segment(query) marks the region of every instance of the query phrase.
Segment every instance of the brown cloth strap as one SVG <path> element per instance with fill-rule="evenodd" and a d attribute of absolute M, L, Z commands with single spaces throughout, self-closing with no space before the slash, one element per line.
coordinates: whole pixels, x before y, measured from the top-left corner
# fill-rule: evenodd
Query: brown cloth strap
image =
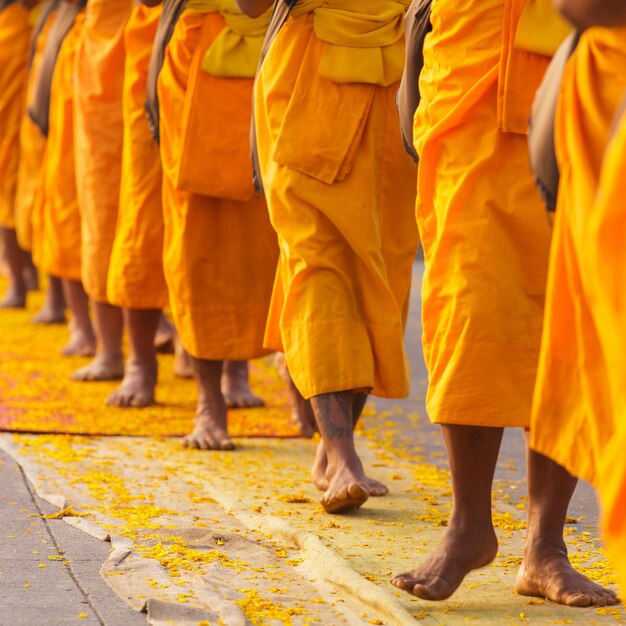
<path fill-rule="evenodd" d="M 292 7 L 296 4 L 297 0 L 276 0 L 273 12 L 264 41 L 257 70 L 257 76 L 265 57 L 272 43 L 287 19 Z M 263 185 L 260 173 L 260 162 L 259 162 L 254 109 L 254 92 L 253 92 L 252 115 L 250 133 L 250 155 L 253 171 L 253 183 L 258 193 L 263 193 Z"/>
<path fill-rule="evenodd" d="M 60 3 L 55 21 L 50 29 L 42 55 L 41 63 L 34 87 L 32 100 L 27 110 L 30 117 L 44 136 L 48 136 L 49 124 L 49 115 L 51 87 L 55 66 L 62 43 L 74 24 L 77 16 L 86 5 L 87 0 L 80 0 L 74 4 L 64 2 Z"/>
<path fill-rule="evenodd" d="M 158 77 L 163 65 L 167 46 L 172 36 L 177 22 L 185 5 L 185 0 L 164 0 L 163 7 L 153 45 L 147 79 L 147 93 L 145 106 L 151 133 L 155 140 L 159 143 L 159 126 L 160 120 L 157 87 Z"/>
<path fill-rule="evenodd" d="M 406 14 L 404 22 L 405 26 L 406 55 L 404 71 L 396 98 L 396 103 L 399 115 L 402 138 L 406 152 L 417 162 L 418 156 L 413 145 L 413 125 L 414 117 L 420 101 L 419 84 L 419 77 L 424 64 L 423 49 L 426 35 L 432 30 L 430 18 L 432 0 L 413 0 Z"/>
<path fill-rule="evenodd" d="M 41 34 L 46 23 L 49 18 L 57 9 L 61 0 L 50 0 L 44 3 L 38 19 L 33 30 L 29 47 L 28 66 L 31 68 L 37 48 L 38 39 Z"/>
<path fill-rule="evenodd" d="M 609 136 L 609 143 L 611 142 L 617 133 L 618 129 L 620 125 L 626 118 L 626 92 L 618 108 L 615 116 L 613 120 Z"/>
<path fill-rule="evenodd" d="M 0 12 L 19 1 L 20 0 L 0 0 Z"/>

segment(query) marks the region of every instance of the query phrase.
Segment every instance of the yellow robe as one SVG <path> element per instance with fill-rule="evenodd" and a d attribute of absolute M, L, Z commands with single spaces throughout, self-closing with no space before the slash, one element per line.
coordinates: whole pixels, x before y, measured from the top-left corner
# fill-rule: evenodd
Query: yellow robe
<path fill-rule="evenodd" d="M 602 525 L 605 544 L 617 571 L 622 590 L 626 589 L 626 455 L 626 369 L 626 305 L 624 287 L 626 283 L 626 252 L 623 237 L 626 226 L 626 115 L 624 115 L 617 132 L 605 155 L 594 210 L 589 217 L 587 243 L 582 250 L 581 258 L 589 278 L 590 298 L 606 363 L 612 404 L 611 421 L 606 416 L 601 428 L 610 431 L 610 439 L 600 455 L 597 485 L 603 514 Z"/>
<path fill-rule="evenodd" d="M 33 247 L 33 211 L 41 190 L 42 178 L 42 171 L 46 142 L 45 138 L 26 112 L 24 112 L 21 121 L 19 134 L 20 152 L 16 197 L 15 202 L 15 226 L 19 245 L 22 249 L 31 251 Z M 26 102 L 30 102 L 48 32 L 54 21 L 56 14 L 54 11 L 47 19 L 40 32 L 35 45 L 34 53 L 29 72 Z"/>
<path fill-rule="evenodd" d="M 160 130 L 163 171 L 163 200 L 165 223 L 164 264 L 172 315 L 183 345 L 195 357 L 214 360 L 248 359 L 265 354 L 262 343 L 277 258 L 276 236 L 271 227 L 263 198 L 255 199 L 248 156 L 246 119 L 251 119 L 252 78 L 219 78 L 201 69 L 204 54 L 225 27 L 224 18 L 218 13 L 203 13 L 185 10 L 175 28 L 159 79 L 158 91 L 161 110 Z M 178 188 L 181 180 L 198 180 L 204 168 L 222 173 L 203 182 L 213 182 L 216 195 L 200 194 Z M 190 166 L 182 173 L 181 166 L 186 158 Z M 248 176 L 242 178 L 241 168 Z"/>
<path fill-rule="evenodd" d="M 76 57 L 75 72 L 75 127 L 76 171 L 82 223 L 82 279 L 86 292 L 95 302 L 107 302 L 107 275 L 118 215 L 123 141 L 122 96 L 124 73 L 124 30 L 133 6 L 132 0 L 91 0 L 87 3 L 85 24 Z"/>
<path fill-rule="evenodd" d="M 272 45 L 256 81 L 255 112 L 261 171 L 272 223 L 278 234 L 281 254 L 267 326 L 266 346 L 285 353 L 290 372 L 299 391 L 307 398 L 323 393 L 366 388 L 381 397 L 403 397 L 408 393 L 409 381 L 403 342 L 412 271 L 418 240 L 413 211 L 416 171 L 402 147 L 394 101 L 402 69 L 403 49 L 402 18 L 407 2 L 353 3 L 344 11 L 342 2 L 300 2 Z M 367 46 L 350 45 L 362 35 Z"/>
<path fill-rule="evenodd" d="M 533 411 L 532 447 L 567 468 L 570 472 L 591 482 L 598 488 L 605 506 L 605 526 L 609 537 L 622 543 L 621 567 L 626 557 L 624 534 L 624 450 L 626 379 L 624 293 L 624 195 L 624 157 L 618 146 L 623 146 L 623 129 L 611 152 L 599 191 L 602 161 L 610 134 L 611 125 L 626 88 L 626 26 L 618 29 L 593 28 L 585 32 L 564 76 L 558 111 L 555 140 L 561 176 L 551 258 L 544 331 Z M 615 440 L 623 445 L 615 447 Z"/>
<path fill-rule="evenodd" d="M 44 160 L 42 189 L 40 206 L 35 209 L 34 222 L 35 238 L 34 261 L 42 271 L 59 278 L 77 281 L 81 281 L 81 220 L 77 195 L 74 141 L 74 83 L 73 78 L 75 57 L 84 24 L 85 14 L 81 12 L 63 42 L 58 55 L 52 79 L 49 118 L 49 129 Z"/>
<path fill-rule="evenodd" d="M 29 11 L 17 2 L 0 11 L 0 228 L 15 229 L 15 202 L 19 157 L 19 137 L 20 121 L 24 112 L 28 72 L 28 52 L 33 23 Z"/>
<path fill-rule="evenodd" d="M 432 9 L 433 32 L 426 39 L 424 54 L 425 65 L 419 81 L 422 99 L 414 120 L 414 144 L 420 157 L 416 214 L 425 254 L 425 271 L 422 293 L 423 345 L 430 383 L 427 396 L 427 409 L 432 422 L 491 427 L 528 426 L 540 342 L 551 230 L 530 170 L 525 130 L 534 93 L 550 58 L 516 49 L 514 41 L 524 0 L 433 0 Z"/>
<path fill-rule="evenodd" d="M 107 285 L 107 298 L 110 303 L 121 307 L 143 309 L 164 308 L 168 303 L 168 294 L 163 269 L 163 244 L 164 230 L 162 206 L 162 177 L 159 147 L 152 137 L 147 121 L 145 109 L 147 74 L 153 42 L 161 12 L 161 6 L 150 8 L 139 3 L 134 9 L 126 28 L 125 39 L 126 57 L 123 96 L 124 141 L 123 145 L 121 189 L 118 223 L 109 266 Z"/>

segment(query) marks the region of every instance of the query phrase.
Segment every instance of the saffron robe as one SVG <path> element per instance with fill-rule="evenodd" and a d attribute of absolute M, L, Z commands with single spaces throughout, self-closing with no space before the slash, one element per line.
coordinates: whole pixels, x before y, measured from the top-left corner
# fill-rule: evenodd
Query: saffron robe
<path fill-rule="evenodd" d="M 272 223 L 277 232 L 281 251 L 265 338 L 267 348 L 284 351 L 294 383 L 305 398 L 325 393 L 364 388 L 381 397 L 406 397 L 410 385 L 403 343 L 413 264 L 419 241 L 413 213 L 416 169 L 403 151 L 394 100 L 401 75 L 404 51 L 402 21 L 408 2 L 355 3 L 298 1 L 291 16 L 271 46 L 258 75 L 255 90 L 255 119 L 261 172 Z"/>
<path fill-rule="evenodd" d="M 161 6 L 151 8 L 139 3 L 133 10 L 125 31 L 125 48 L 126 52 L 123 97 L 123 114 L 124 134 L 122 160 L 122 172 L 117 229 L 111 255 L 107 281 L 107 300 L 114 305 L 127 308 L 144 309 L 154 309 L 166 307 L 168 303 L 168 293 L 163 270 L 163 243 L 164 229 L 162 203 L 162 176 L 159 146 L 153 139 L 147 122 L 145 108 L 147 75 L 154 38 L 161 13 Z"/>
<path fill-rule="evenodd" d="M 271 228 L 264 199 L 255 198 L 248 155 L 248 133 L 252 96 L 252 78 L 220 77 L 202 70 L 202 62 L 212 44 L 227 27 L 224 17 L 218 12 L 202 12 L 186 9 L 181 15 L 168 46 L 158 85 L 165 227 L 164 263 L 172 316 L 183 346 L 194 357 L 213 360 L 238 360 L 255 358 L 268 352 L 263 347 L 263 336 L 277 259 L 276 235 Z M 214 183 L 214 193 L 199 193 L 180 188 L 182 180 Z M 204 177 L 197 174 L 206 170 L 218 173 L 214 176 Z M 186 161 L 189 166 L 181 177 L 181 167 Z"/>

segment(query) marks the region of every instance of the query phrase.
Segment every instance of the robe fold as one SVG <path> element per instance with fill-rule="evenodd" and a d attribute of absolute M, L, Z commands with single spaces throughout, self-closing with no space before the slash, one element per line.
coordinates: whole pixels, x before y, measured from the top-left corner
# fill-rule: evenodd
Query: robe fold
<path fill-rule="evenodd" d="M 241 125 L 244 118 L 250 119 L 253 79 L 248 77 L 234 78 L 218 77 L 201 69 L 204 56 L 227 26 L 225 18 L 214 9 L 209 13 L 187 8 L 181 15 L 168 46 L 158 83 L 160 110 L 160 134 L 163 169 L 163 201 L 165 224 L 164 265 L 173 319 L 183 345 L 194 357 L 213 360 L 249 359 L 268 353 L 263 347 L 263 335 L 275 272 L 277 253 L 276 236 L 271 227 L 264 200 L 254 198 L 251 169 L 248 159 L 248 125 Z M 208 182 L 212 187 L 204 187 L 202 194 L 181 187 L 182 180 Z M 249 174 L 246 180 L 241 178 L 240 166 Z M 181 166 L 187 162 L 186 176 L 181 177 Z M 202 171 L 217 174 L 205 180 Z"/>
<path fill-rule="evenodd" d="M 76 172 L 82 223 L 82 278 L 86 293 L 96 302 L 107 302 L 107 279 L 109 264 L 116 228 L 120 197 L 121 166 L 123 146 L 123 130 L 122 99 L 125 63 L 124 30 L 133 8 L 133 0 L 90 0 L 87 5 L 85 23 L 75 63 L 75 128 Z"/>
<path fill-rule="evenodd" d="M 534 93 L 549 62 L 550 57 L 519 49 L 515 43 L 524 0 L 433 0 L 431 16 L 433 31 L 427 36 L 424 49 L 424 68 L 420 77 L 421 102 L 414 119 L 414 145 L 420 157 L 416 214 L 425 254 L 425 271 L 422 290 L 423 347 L 429 377 L 426 407 L 431 421 L 438 423 L 496 427 L 529 426 L 540 341 L 551 230 L 530 170 L 525 130 Z"/>
<path fill-rule="evenodd" d="M 152 137 L 146 117 L 145 107 L 147 76 L 154 38 L 161 13 L 161 6 L 151 8 L 139 3 L 134 9 L 126 28 L 125 39 L 126 56 L 123 95 L 123 115 L 124 131 L 119 213 L 115 238 L 111 254 L 107 280 L 107 300 L 114 305 L 127 308 L 144 309 L 154 309 L 166 307 L 168 303 L 168 295 L 163 268 L 163 241 L 164 231 L 162 201 L 162 178 L 159 146 Z"/>
<path fill-rule="evenodd" d="M 402 146 L 394 100 L 402 70 L 404 50 L 402 21 L 408 2 L 313 2 L 297 2 L 290 18 L 273 42 L 257 77 L 255 92 L 255 118 L 260 166 L 271 219 L 279 238 L 280 256 L 265 338 L 267 348 L 284 351 L 295 385 L 305 398 L 325 393 L 364 388 L 381 397 L 402 397 L 408 394 L 409 378 L 403 342 L 412 271 L 418 240 L 413 211 L 416 173 Z"/>
<path fill-rule="evenodd" d="M 59 278 L 77 281 L 81 281 L 81 219 L 77 194 L 74 141 L 74 69 L 75 57 L 83 29 L 85 15 L 83 11 L 78 16 L 73 26 L 63 41 L 55 64 L 51 87 L 49 117 L 49 129 L 44 158 L 40 199 L 35 209 L 34 229 L 37 234 L 33 251 L 36 265 L 46 273 Z"/>

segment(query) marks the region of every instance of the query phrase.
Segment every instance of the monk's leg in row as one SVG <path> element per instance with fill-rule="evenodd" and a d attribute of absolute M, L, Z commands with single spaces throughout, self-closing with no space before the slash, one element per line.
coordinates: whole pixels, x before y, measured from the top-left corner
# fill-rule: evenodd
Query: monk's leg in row
<path fill-rule="evenodd" d="M 328 462 L 324 440 L 319 443 L 311 473 L 313 483 L 320 491 L 327 491 L 329 483 L 326 472 L 327 472 Z M 368 397 L 367 393 L 355 393 L 353 408 L 353 431 L 356 426 L 360 418 Z M 368 488 L 369 495 L 375 497 L 379 497 L 387 495 L 389 491 L 387 487 L 381 482 L 367 476 L 366 481 Z"/>
<path fill-rule="evenodd" d="M 170 354 L 175 352 L 174 345 L 176 331 L 163 312 L 162 311 L 159 317 L 157 330 L 154 339 L 154 345 L 157 351 L 157 352 Z"/>
<path fill-rule="evenodd" d="M 174 375 L 179 378 L 187 379 L 194 378 L 192 358 L 187 351 L 186 351 L 176 333 L 174 339 L 174 352 L 175 356 L 174 361 Z"/>
<path fill-rule="evenodd" d="M 65 299 L 71 314 L 70 329 L 70 339 L 67 345 L 61 349 L 61 354 L 68 356 L 94 356 L 96 349 L 96 344 L 95 335 L 90 317 L 89 304 L 89 299 L 84 289 L 81 281 L 64 279 L 62 282 Z"/>
<path fill-rule="evenodd" d="M 496 556 L 498 544 L 492 522 L 491 499 L 492 483 L 503 432 L 503 428 L 496 428 L 453 425 L 443 425 L 443 431 L 449 458 L 453 491 L 453 506 L 447 528 L 441 541 L 427 560 L 416 569 L 397 576 L 392 580 L 394 585 L 418 597 L 429 600 L 442 600 L 450 597 L 470 571 L 488 565 Z"/>
<path fill-rule="evenodd" d="M 264 402 L 261 398 L 253 394 L 249 386 L 249 373 L 248 362 L 244 360 L 236 361 L 225 361 L 222 374 L 221 385 L 222 393 L 226 403 L 229 408 L 239 408 L 263 406 Z"/>
<path fill-rule="evenodd" d="M 90 364 L 78 370 L 72 374 L 72 379 L 78 381 L 117 380 L 122 378 L 124 373 L 124 365 L 122 349 L 123 317 L 121 309 L 104 302 L 93 302 L 95 317 L 95 325 L 97 341 L 97 349 L 96 356 Z"/>
<path fill-rule="evenodd" d="M 163 315 L 161 309 L 123 309 L 123 315 L 129 338 L 130 352 L 124 372 L 124 377 L 119 389 L 112 393 L 107 400 L 107 404 L 115 405 L 123 407 L 144 407 L 153 404 L 158 370 L 155 341 L 159 325 Z"/>
<path fill-rule="evenodd" d="M 227 427 L 227 406 L 221 390 L 221 383 L 224 366 L 223 361 L 207 360 L 191 357 L 194 374 L 197 384 L 199 393 L 197 411 L 192 433 L 184 438 L 183 442 L 185 446 L 207 450 L 231 450 L 235 447 L 228 434 Z"/>
<path fill-rule="evenodd" d="M 516 590 L 518 594 L 542 597 L 561 604 L 580 607 L 612 605 L 618 602 L 615 593 L 598 585 L 573 569 L 569 561 L 563 533 L 567 510 L 578 480 L 562 467 L 547 457 L 528 449 L 527 457 L 529 498 L 528 528 L 523 561 L 516 580 Z"/>
<path fill-rule="evenodd" d="M 318 395 L 311 398 L 311 403 L 327 457 L 325 475 L 328 485 L 321 502 L 328 513 L 337 513 L 360 507 L 370 496 L 369 484 L 360 459 L 356 451 L 354 439 L 354 421 L 355 407 L 364 402 L 355 391 L 344 391 Z"/>
<path fill-rule="evenodd" d="M 26 304 L 26 298 L 27 288 L 25 272 L 27 255 L 19 246 L 17 241 L 16 230 L 0 227 L 0 236 L 2 243 L 6 265 L 9 272 L 9 286 L 5 295 L 0 302 L 0 308 L 24 308 Z"/>
<path fill-rule="evenodd" d="M 290 409 L 292 422 L 297 426 L 302 436 L 310 439 L 316 431 L 315 419 L 310 402 L 304 398 L 296 387 L 290 374 L 286 363 L 284 353 L 277 351 L 274 361 L 274 365 L 280 377 L 287 386 L 287 396 Z"/>
<path fill-rule="evenodd" d="M 48 275 L 45 302 L 40 310 L 32 319 L 33 323 L 38 324 L 64 324 L 66 320 L 65 315 L 66 303 L 62 280 L 54 276 Z"/>

